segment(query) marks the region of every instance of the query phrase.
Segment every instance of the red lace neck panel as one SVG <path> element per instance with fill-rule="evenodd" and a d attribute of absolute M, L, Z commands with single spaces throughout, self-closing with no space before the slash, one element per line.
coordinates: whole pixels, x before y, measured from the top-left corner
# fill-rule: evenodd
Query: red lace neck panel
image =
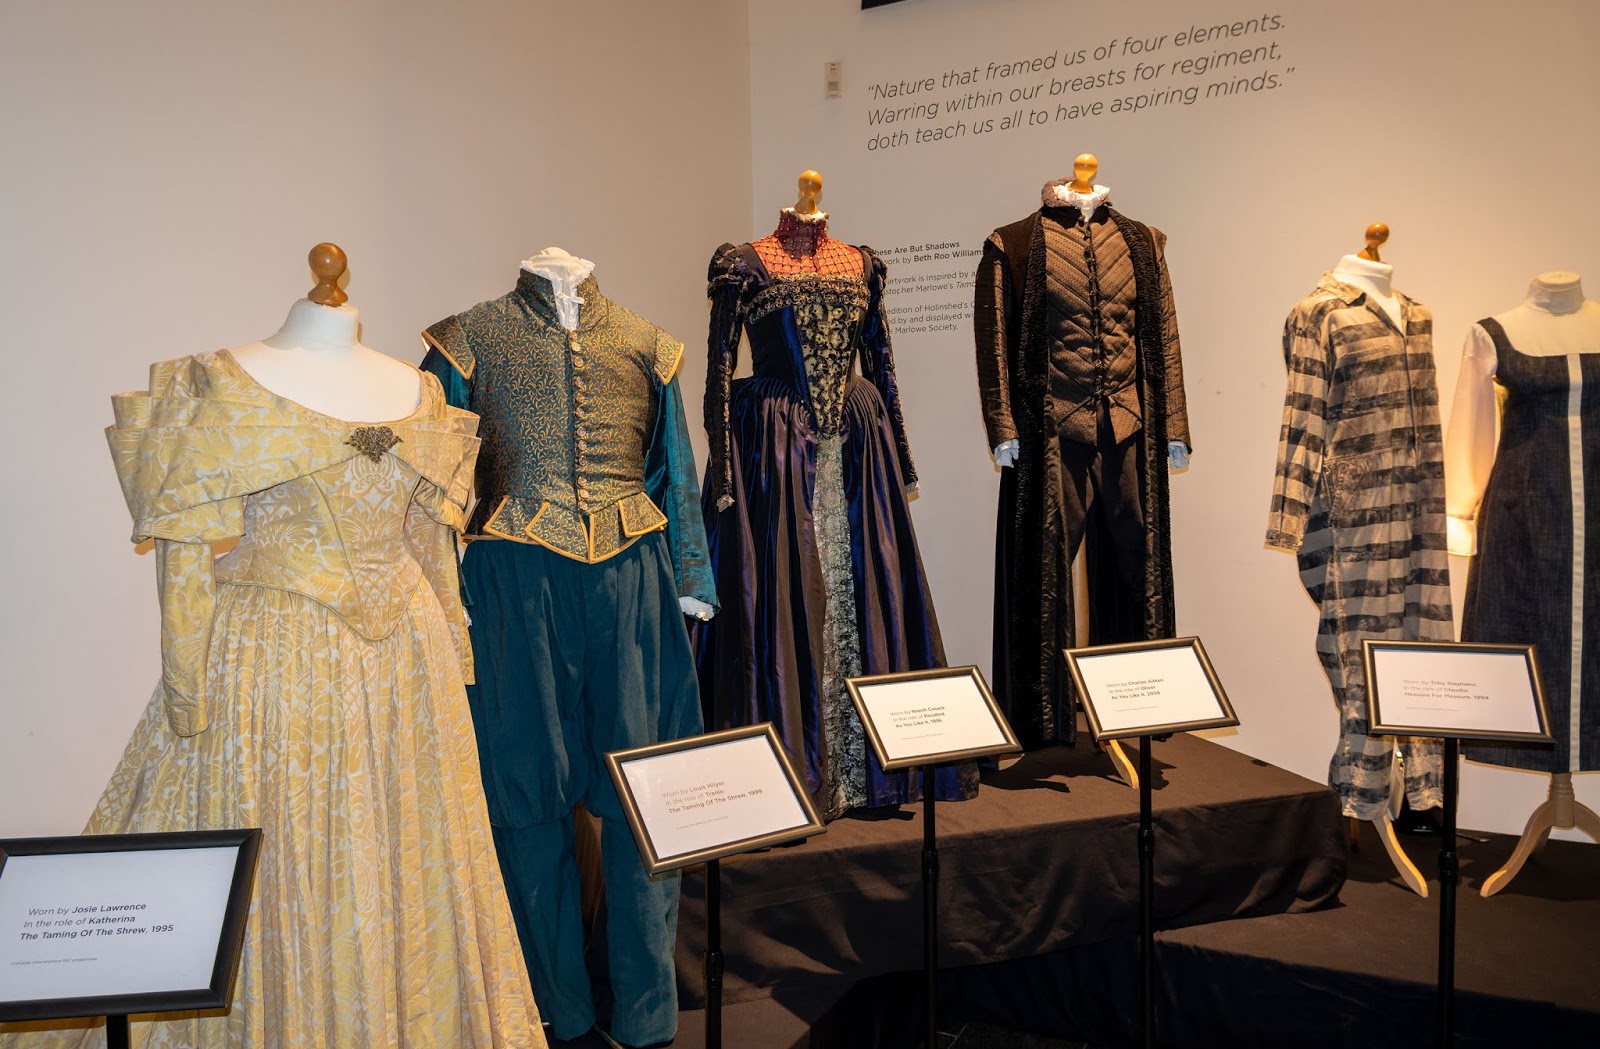
<path fill-rule="evenodd" d="M 790 209 L 785 209 L 773 234 L 753 242 L 752 246 L 766 268 L 773 276 L 817 275 L 859 277 L 864 273 L 864 261 L 860 251 L 850 245 L 827 236 L 826 213 L 817 212 L 814 218 L 799 217 Z"/>

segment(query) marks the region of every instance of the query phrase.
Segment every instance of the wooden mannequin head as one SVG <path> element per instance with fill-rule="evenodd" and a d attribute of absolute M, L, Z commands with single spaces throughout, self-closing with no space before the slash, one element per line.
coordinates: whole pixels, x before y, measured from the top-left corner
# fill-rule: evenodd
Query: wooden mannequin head
<path fill-rule="evenodd" d="M 1076 157 L 1073 164 L 1073 178 L 1068 188 L 1074 191 L 1082 193 L 1091 193 L 1094 189 L 1094 180 L 1098 171 L 1098 160 L 1093 154 L 1085 153 Z"/>
<path fill-rule="evenodd" d="M 1365 233 L 1365 248 L 1357 256 L 1375 262 L 1381 261 L 1379 249 L 1386 243 L 1390 233 L 1389 227 L 1384 222 L 1375 222 L 1368 226 Z"/>
<path fill-rule="evenodd" d="M 811 215 L 818 211 L 818 201 L 822 188 L 822 177 L 816 170 L 806 170 L 799 175 L 798 184 L 799 193 L 797 201 L 792 210 L 798 215 Z"/>
<path fill-rule="evenodd" d="M 324 242 L 313 247 L 308 256 L 308 263 L 318 282 L 307 295 L 308 300 L 320 305 L 336 307 L 346 302 L 348 297 L 337 285 L 347 268 L 347 257 L 344 251 L 335 244 Z"/>

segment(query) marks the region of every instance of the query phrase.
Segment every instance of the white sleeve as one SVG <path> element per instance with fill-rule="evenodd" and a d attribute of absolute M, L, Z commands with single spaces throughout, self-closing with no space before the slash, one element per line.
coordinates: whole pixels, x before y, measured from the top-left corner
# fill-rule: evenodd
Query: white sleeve
<path fill-rule="evenodd" d="M 1497 355 L 1493 339 L 1483 327 L 1475 324 L 1469 331 L 1464 348 L 1445 447 L 1445 469 L 1450 553 L 1470 556 L 1476 553 L 1474 520 L 1488 481 L 1495 454 L 1497 411 L 1494 379 L 1497 367 Z"/>

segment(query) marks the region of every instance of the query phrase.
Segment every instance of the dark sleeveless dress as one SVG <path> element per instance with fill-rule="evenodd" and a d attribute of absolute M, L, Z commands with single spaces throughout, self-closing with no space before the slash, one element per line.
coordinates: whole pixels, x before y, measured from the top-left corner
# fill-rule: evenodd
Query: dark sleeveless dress
<path fill-rule="evenodd" d="M 1515 350 L 1500 323 L 1490 318 L 1479 322 L 1496 344 L 1496 381 L 1503 391 L 1500 441 L 1478 517 L 1478 553 L 1471 565 L 1462 624 L 1462 641 L 1535 644 L 1556 745 L 1471 745 L 1465 749 L 1472 760 L 1551 773 L 1600 769 L 1600 523 L 1587 518 L 1590 507 L 1600 511 L 1600 351 L 1554 356 L 1531 356 Z"/>

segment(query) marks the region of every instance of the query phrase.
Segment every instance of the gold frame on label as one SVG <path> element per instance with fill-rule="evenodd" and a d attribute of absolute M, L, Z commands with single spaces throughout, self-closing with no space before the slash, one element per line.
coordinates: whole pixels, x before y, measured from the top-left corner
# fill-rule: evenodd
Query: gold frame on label
<path fill-rule="evenodd" d="M 976 666 L 960 666 L 866 676 L 847 679 L 847 689 L 857 712 L 874 755 L 886 773 L 1020 753 L 1023 749 Z M 969 676 L 1005 740 L 1005 744 L 981 746 L 890 760 L 877 727 L 860 691 L 861 687 L 915 683 L 941 679 Z"/>
<path fill-rule="evenodd" d="M 1177 732 L 1237 727 L 1240 722 L 1198 636 L 1063 650 L 1063 656 L 1089 722 L 1093 738 L 1097 741 L 1164 735 Z M 1079 659 L 1165 650 L 1177 648 L 1191 648 L 1218 704 L 1218 717 L 1107 730 L 1103 728 L 1078 664 Z"/>
<path fill-rule="evenodd" d="M 1369 733 L 1373 735 L 1465 739 L 1495 742 L 1556 742 L 1550 731 L 1550 718 L 1536 648 L 1533 644 L 1507 644 L 1464 642 L 1400 641 L 1364 639 L 1363 644 L 1363 669 L 1367 686 Z M 1520 655 L 1525 658 L 1540 731 L 1535 733 L 1386 724 L 1383 720 L 1376 668 L 1377 651 L 1403 649 L 1448 653 L 1468 651 L 1491 654 Z"/>
<path fill-rule="evenodd" d="M 757 724 L 607 753 L 604 760 L 648 874 L 654 876 L 734 855 L 797 841 L 824 832 L 826 828 L 771 722 Z M 684 751 L 721 745 L 755 737 L 766 739 L 805 818 L 804 823 L 702 849 L 663 856 L 657 851 L 624 771 L 624 765 Z"/>

